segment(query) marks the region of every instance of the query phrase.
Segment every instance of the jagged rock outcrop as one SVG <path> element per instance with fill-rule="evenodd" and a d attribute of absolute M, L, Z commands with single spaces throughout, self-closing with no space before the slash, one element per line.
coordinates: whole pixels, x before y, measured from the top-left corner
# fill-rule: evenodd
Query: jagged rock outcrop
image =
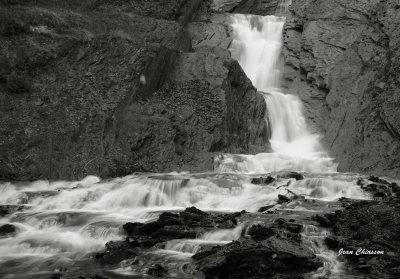
<path fill-rule="evenodd" d="M 366 200 L 362 201 L 342 198 L 341 201 L 345 209 L 336 211 L 333 213 L 327 214 L 323 217 L 329 222 L 328 226 L 334 234 L 324 239 L 329 248 L 337 252 L 341 261 L 346 260 L 346 270 L 355 277 L 386 278 L 398 278 L 400 274 L 399 267 L 400 261 L 398 256 L 398 252 L 400 245 L 399 237 L 400 229 L 400 207 L 399 203 L 400 191 L 400 187 L 396 183 L 390 182 L 378 177 L 371 176 L 368 178 L 359 179 L 358 183 L 375 198 L 372 200 Z M 381 190 L 385 189 L 386 194 Z"/>
<path fill-rule="evenodd" d="M 305 105 L 305 112 L 314 129 L 324 135 L 324 145 L 339 162 L 339 170 L 365 172 L 396 177 L 400 177 L 400 112 L 398 108 L 400 104 L 400 82 L 398 75 L 400 68 L 400 5 L 396 0 L 369 1 L 359 0 L 355 1 L 337 0 L 331 1 L 293 0 L 285 27 L 284 52 L 285 63 L 284 82 L 290 93 L 299 95 Z"/>
<path fill-rule="evenodd" d="M 262 149 L 268 141 L 264 116 L 266 109 L 264 102 L 236 62 L 227 55 L 228 42 L 218 45 L 220 52 L 200 47 L 192 36 L 190 20 L 195 13 L 208 12 L 203 1 L 198 0 L 186 1 L 180 0 L 162 1 L 158 0 L 138 1 L 32 1 L 11 0 L 0 3 L 0 132 L 0 179 L 15 180 L 29 180 L 41 178 L 58 179 L 78 179 L 90 173 L 104 177 L 124 175 L 136 171 L 151 171 L 160 172 L 176 170 L 203 171 L 213 169 L 213 152 L 249 152 Z"/>
<path fill-rule="evenodd" d="M 276 13 L 276 9 L 279 5 L 280 1 L 278 0 L 214 0 L 211 6 L 212 9 L 219 12 L 240 13 L 248 14 L 261 15 L 265 16 L 266 15 L 273 15 Z"/>

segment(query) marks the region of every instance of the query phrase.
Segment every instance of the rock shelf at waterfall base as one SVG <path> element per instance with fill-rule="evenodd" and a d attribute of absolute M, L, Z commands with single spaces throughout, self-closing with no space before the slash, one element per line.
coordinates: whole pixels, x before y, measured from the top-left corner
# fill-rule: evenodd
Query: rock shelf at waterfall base
<path fill-rule="evenodd" d="M 0 0 L 0 279 L 117 279 L 133 278 L 204 279 L 400 279 L 400 181 L 400 144 L 399 105 L 400 17 L 398 0 L 27 0 Z"/>

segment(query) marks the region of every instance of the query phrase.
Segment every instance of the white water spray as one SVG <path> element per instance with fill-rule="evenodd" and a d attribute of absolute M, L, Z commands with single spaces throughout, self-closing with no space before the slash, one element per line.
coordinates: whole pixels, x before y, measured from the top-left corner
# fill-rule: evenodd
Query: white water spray
<path fill-rule="evenodd" d="M 32 268 L 39 263 L 49 263 L 42 269 L 59 267 L 61 257 L 70 263 L 87 253 L 102 249 L 107 241 L 123 238 L 118 227 L 128 222 L 145 222 L 154 220 L 164 211 L 180 211 L 187 207 L 194 206 L 202 210 L 224 212 L 229 212 L 245 210 L 255 212 L 262 206 L 276 203 L 280 189 L 284 186 L 294 193 L 314 199 L 331 200 L 344 196 L 355 198 L 366 198 L 360 187 L 356 185 L 357 176 L 335 174 L 334 176 L 326 175 L 299 181 L 292 179 L 279 179 L 270 185 L 256 185 L 250 183 L 251 177 L 246 175 L 209 173 L 210 174 L 179 174 L 173 173 L 166 175 L 133 175 L 101 182 L 97 177 L 89 177 L 81 181 L 71 182 L 55 182 L 39 181 L 24 185 L 9 183 L 0 184 L 0 205 L 23 206 L 25 210 L 0 219 L 0 225 L 11 224 L 17 228 L 15 235 L 0 239 L 0 266 L 9 261 L 23 262 L 24 266 L 12 266 L 8 269 L 0 270 L 0 275 L 15 272 L 33 274 Z M 209 245 L 222 245 L 239 238 L 242 228 L 239 224 L 237 228 L 229 230 L 219 230 L 205 234 L 198 239 L 170 241 L 165 252 L 171 251 L 176 254 L 192 255 L 201 247 Z M 54 258 L 54 266 L 47 261 Z M 68 262 L 62 264 L 68 267 Z"/>
<path fill-rule="evenodd" d="M 280 54 L 283 40 L 282 36 L 285 17 L 270 16 L 238 15 L 232 15 L 233 21 L 234 39 L 231 50 L 233 57 L 237 59 L 245 72 L 257 89 L 261 91 L 266 101 L 268 113 L 266 118 L 272 133 L 270 141 L 274 153 L 279 155 L 266 154 L 245 158 L 246 161 L 254 161 L 254 164 L 259 165 L 258 171 L 265 172 L 287 169 L 299 171 L 326 172 L 335 172 L 337 167 L 324 151 L 319 142 L 319 136 L 308 131 L 306 120 L 303 114 L 301 102 L 297 96 L 284 94 L 280 88 L 282 63 Z M 290 1 L 285 1 L 280 8 L 280 13 L 286 8 Z M 249 172 L 249 169 L 239 169 L 239 171 Z M 224 166 L 224 161 L 219 164 Z"/>
<path fill-rule="evenodd" d="M 15 235 L 0 238 L 0 277 L 6 274 L 10 278 L 42 278 L 45 271 L 49 273 L 60 267 L 71 267 L 87 253 L 101 250 L 107 241 L 124 238 L 118 227 L 128 222 L 147 222 L 158 218 L 159 214 L 168 211 L 180 211 L 187 207 L 193 206 L 206 211 L 228 212 L 246 210 L 254 213 L 261 207 L 276 203 L 282 188 L 310 199 L 329 201 L 344 197 L 361 199 L 366 197 L 356 182 L 359 176 L 335 173 L 335 166 L 318 143 L 318 136 L 308 132 L 300 101 L 297 97 L 283 94 L 280 89 L 280 56 L 284 17 L 233 15 L 233 26 L 236 37 L 231 50 L 255 86 L 263 92 L 268 108 L 268 120 L 272 128 L 271 144 L 275 152 L 255 155 L 221 155 L 217 170 L 231 173 L 193 174 L 182 173 L 133 175 L 104 181 L 92 176 L 77 182 L 55 182 L 39 181 L 23 185 L 8 183 L 0 184 L 0 204 L 24 208 L 21 212 L 16 212 L 0 219 L 0 225 L 9 224 L 16 226 Z M 239 238 L 243 229 L 243 224 L 239 224 L 235 229 L 217 230 L 203 235 L 196 239 L 173 240 L 165 243 L 165 249 L 157 250 L 157 254 L 168 253 L 186 259 L 205 246 L 223 245 Z M 242 173 L 263 173 L 285 169 L 313 173 L 332 173 L 328 174 L 311 175 L 304 180 L 278 179 L 270 185 L 256 185 L 249 182 L 253 177 Z M 329 269 L 335 269 L 338 265 L 333 256 L 315 246 L 316 252 L 331 260 Z M 320 232 L 311 233 L 309 227 L 304 238 L 315 243 L 314 235 L 320 243 Z M 132 268 L 121 263 L 120 274 Z M 287 8 L 287 1 L 279 9 L 279 14 Z"/>

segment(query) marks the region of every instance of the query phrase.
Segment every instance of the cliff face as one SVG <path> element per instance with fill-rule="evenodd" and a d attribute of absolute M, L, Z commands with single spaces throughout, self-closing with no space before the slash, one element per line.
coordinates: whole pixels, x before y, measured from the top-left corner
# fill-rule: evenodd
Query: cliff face
<path fill-rule="evenodd" d="M 35 1 L 7 0 L 0 3 L 0 179 L 26 180 L 42 178 L 57 179 L 78 179 L 90 173 L 104 177 L 124 175 L 136 171 L 204 171 L 212 169 L 213 152 L 249 152 L 264 149 L 268 141 L 264 116 L 266 109 L 263 99 L 256 91 L 238 64 L 227 55 L 228 37 L 225 45 L 200 42 L 193 33 L 207 23 L 189 22 L 193 15 L 209 11 L 201 0 L 145 1 Z M 213 26 L 221 27 L 210 22 L 204 32 Z"/>
<path fill-rule="evenodd" d="M 282 0 L 214 0 L 211 6 L 213 10 L 221 12 L 238 13 L 250 14 L 266 16 L 267 15 L 275 15 L 277 7 Z"/>
<path fill-rule="evenodd" d="M 293 0 L 285 27 L 284 56 L 285 60 L 284 83 L 291 93 L 299 95 L 305 105 L 305 111 L 313 129 L 322 133 L 325 146 L 339 162 L 339 170 L 368 172 L 396 177 L 400 177 L 400 81 L 399 77 L 400 65 L 400 6 L 397 0 L 359 0 L 355 1 L 339 0 L 320 1 L 306 0 Z"/>

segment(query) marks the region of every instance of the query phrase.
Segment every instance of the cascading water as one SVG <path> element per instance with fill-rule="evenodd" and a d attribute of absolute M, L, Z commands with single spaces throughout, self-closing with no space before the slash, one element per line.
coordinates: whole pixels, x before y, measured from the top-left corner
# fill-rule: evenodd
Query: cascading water
<path fill-rule="evenodd" d="M 219 163 L 219 171 L 259 172 L 276 171 L 286 169 L 310 172 L 336 172 L 336 165 L 323 149 L 319 142 L 319 135 L 311 134 L 308 130 L 305 118 L 302 112 L 302 104 L 298 97 L 282 93 L 280 89 L 281 73 L 281 60 L 280 56 L 283 40 L 282 36 L 285 17 L 267 16 L 241 15 L 232 15 L 233 21 L 232 25 L 234 32 L 234 40 L 231 48 L 232 56 L 237 59 L 245 72 L 254 85 L 264 96 L 267 106 L 268 113 L 266 119 L 272 132 L 270 141 L 274 153 L 266 153 L 253 156 L 239 156 L 242 160 L 236 160 L 226 155 Z M 290 3 L 289 1 L 282 1 L 278 12 L 282 13 Z M 232 170 L 232 161 L 236 162 Z M 258 165 L 255 169 L 252 165 Z"/>
<path fill-rule="evenodd" d="M 87 254 L 102 249 L 106 242 L 123 238 L 119 227 L 128 222 L 148 222 L 158 218 L 163 211 L 180 211 L 187 207 L 193 206 L 206 211 L 231 212 L 245 210 L 256 213 L 260 207 L 276 204 L 279 195 L 285 190 L 312 200 L 330 201 L 343 197 L 362 199 L 366 197 L 358 185 L 356 175 L 335 173 L 335 166 L 318 143 L 318 136 L 308 133 L 300 102 L 297 97 L 280 93 L 280 56 L 284 18 L 271 16 L 266 17 L 242 15 L 234 15 L 232 25 L 236 36 L 232 48 L 232 55 L 237 58 L 245 71 L 254 84 L 264 95 L 268 108 L 267 118 L 272 130 L 271 142 L 274 153 L 264 153 L 256 155 L 221 155 L 216 170 L 220 172 L 195 174 L 183 173 L 157 174 L 138 174 L 104 181 L 92 176 L 76 182 L 58 182 L 38 181 L 31 183 L 0 183 L 0 207 L 12 212 L 5 215 L 0 211 L 0 226 L 7 224 L 15 226 L 16 231 L 10 235 L 0 236 L 0 277 L 9 278 L 40 278 L 62 267 L 72 268 L 79 262 L 88 258 Z M 150 252 L 177 263 L 176 257 L 189 261 L 191 256 L 203 247 L 226 244 L 240 237 L 246 224 L 240 223 L 236 228 L 216 230 L 202 235 L 195 239 L 171 240 L 163 247 Z M 247 174 L 273 172 L 286 169 L 293 171 L 305 171 L 311 173 L 303 180 L 298 181 L 292 178 L 278 178 L 269 185 L 258 185 L 250 183 L 254 176 Z M 338 264 L 329 252 L 318 248 L 322 238 L 320 232 L 314 233 L 310 226 L 303 236 L 322 257 L 329 258 L 331 270 L 337 268 Z M 130 275 L 136 274 L 129 262 L 123 261 L 115 272 Z M 289 1 L 283 1 L 277 12 L 283 13 Z M 292 210 L 303 210 L 299 205 Z"/>
<path fill-rule="evenodd" d="M 270 140 L 273 153 L 258 154 L 254 156 L 248 155 L 220 156 L 216 161 L 216 169 L 223 172 L 267 172 L 283 170 L 293 170 L 316 173 L 321 172 L 329 173 L 336 172 L 337 166 L 324 150 L 319 142 L 319 136 L 308 131 L 306 121 L 302 111 L 302 104 L 298 97 L 284 94 L 280 88 L 281 78 L 281 52 L 283 41 L 283 29 L 286 17 L 278 16 L 268 16 L 264 17 L 252 15 L 238 15 L 232 15 L 234 38 L 231 49 L 232 56 L 236 58 L 255 87 L 263 94 L 267 107 L 266 120 L 271 131 L 271 136 Z M 341 265 L 337 260 L 334 252 L 327 249 L 322 242 L 326 233 L 313 226 L 306 226 L 303 236 L 304 240 L 324 262 L 324 268 L 314 273 L 313 277 L 327 276 L 331 274 L 339 274 Z M 321 185 L 325 182 L 319 178 L 312 191 L 314 194 L 318 193 L 331 198 L 338 198 L 334 193 L 337 186 L 328 183 L 330 187 L 314 188 L 317 185 Z M 284 14 L 291 2 L 290 0 L 281 1 L 277 9 L 277 14 Z M 297 190 L 303 186 L 296 185 Z M 306 181 L 304 187 L 311 181 Z M 307 186 L 302 191 L 307 191 Z"/>
<path fill-rule="evenodd" d="M 171 174 L 133 175 L 101 182 L 97 177 L 88 177 L 81 181 L 73 182 L 55 182 L 39 181 L 25 185 L 9 183 L 0 184 L 0 205 L 23 209 L 0 219 L 0 225 L 9 224 L 16 226 L 15 235 L 0 239 L 0 277 L 7 275 L 11 278 L 38 278 L 42 272 L 51 272 L 60 267 L 69 267 L 76 264 L 77 260 L 85 259 L 85 254 L 101 250 L 108 241 L 122 238 L 119 227 L 128 222 L 147 222 L 156 219 L 164 211 L 179 211 L 191 206 L 208 211 L 229 212 L 245 210 L 255 213 L 262 206 L 275 203 L 283 190 L 276 190 L 284 187 L 293 192 L 314 199 L 330 201 L 343 196 L 357 198 L 367 197 L 356 183 L 358 176 L 343 174 L 326 174 L 297 181 L 293 179 L 279 179 L 270 185 L 257 185 L 250 183 L 251 176 L 239 174 L 229 174 L 207 173 L 202 174 L 172 173 Z M 164 250 L 154 251 L 160 255 L 172 255 L 187 259 L 201 247 L 208 246 L 223 245 L 239 237 L 243 227 L 240 225 L 234 229 L 219 230 L 205 234 L 194 240 L 178 240 L 169 242 Z"/>

